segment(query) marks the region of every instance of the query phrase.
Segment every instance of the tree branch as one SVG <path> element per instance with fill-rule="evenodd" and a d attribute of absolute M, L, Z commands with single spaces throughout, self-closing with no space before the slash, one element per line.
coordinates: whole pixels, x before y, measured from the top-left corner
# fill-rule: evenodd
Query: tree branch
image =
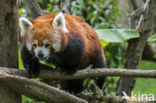
<path fill-rule="evenodd" d="M 30 77 L 29 76 L 26 70 L 19 70 L 14 68 L 0 67 L 0 86 L 4 86 L 19 93 L 21 93 L 27 96 L 40 100 L 47 102 L 64 103 L 64 101 L 68 101 L 66 102 L 69 103 L 72 101 L 74 103 L 78 103 L 75 101 L 82 101 L 82 103 L 87 103 L 87 102 L 72 95 L 55 88 L 43 83 L 36 81 L 35 81 L 25 78 L 24 77 Z M 49 69 L 42 68 L 39 77 L 44 78 L 52 79 L 57 80 L 67 80 L 84 78 L 89 77 L 96 78 L 94 77 L 113 76 L 135 77 L 151 77 L 155 78 L 156 76 L 156 70 L 137 70 L 119 69 L 120 68 L 112 69 L 89 69 L 81 70 L 76 73 L 72 75 L 65 75 L 57 71 Z M 78 95 L 78 97 L 82 98 L 88 101 L 101 101 L 117 103 L 126 103 L 126 100 L 122 100 L 122 97 L 120 96 L 108 95 L 104 95 L 104 97 L 101 93 L 101 90 L 94 85 L 92 85 L 92 91 L 95 93 L 91 93 Z M 61 99 L 60 101 L 60 98 L 63 98 L 63 100 Z M 21 77 L 21 76 L 25 76 L 23 77 Z M 19 76 L 16 75 L 21 75 Z"/>
<path fill-rule="evenodd" d="M 70 0 L 61 0 L 61 8 L 62 6 L 61 10 L 63 13 L 70 14 L 69 5 L 70 7 Z"/>
<path fill-rule="evenodd" d="M 21 0 L 22 3 L 27 12 L 27 14 L 31 19 L 35 19 L 36 18 L 42 14 L 42 11 L 39 5 L 36 0 Z"/>
<path fill-rule="evenodd" d="M 88 103 L 98 103 L 95 101 L 101 101 L 99 103 L 105 102 L 108 103 L 127 103 L 127 100 L 123 99 L 122 98 L 121 96 L 117 96 L 108 94 L 104 96 L 102 96 L 98 98 L 92 93 L 82 93 L 78 95 L 78 97 L 83 98 L 88 101 L 91 101 Z"/>
<path fill-rule="evenodd" d="M 144 99 L 142 99 L 138 97 L 136 97 L 136 100 L 132 99 L 134 97 L 127 96 L 127 99 L 122 97 L 123 96 L 117 96 L 109 94 L 107 94 L 103 96 L 102 96 L 99 98 L 94 95 L 94 93 L 82 93 L 78 95 L 78 97 L 82 98 L 88 101 L 91 101 L 88 103 L 104 103 L 102 102 L 107 103 L 156 103 L 156 99 L 152 100 L 153 101 L 148 101 Z M 96 102 L 99 101 L 101 102 Z"/>
<path fill-rule="evenodd" d="M 110 103 L 127 103 L 127 100 L 122 99 L 122 97 L 121 96 L 107 95 L 104 96 L 100 94 L 100 96 L 95 96 L 95 94 L 93 93 L 88 93 L 86 94 L 82 93 L 77 96 L 79 97 L 76 97 L 75 96 L 58 89 L 50 86 L 44 83 L 38 81 L 34 81 L 20 76 L 9 74 L 5 72 L 1 69 L 0 70 L 0 86 L 4 86 L 4 87 L 19 93 L 22 94 L 23 94 L 29 97 L 34 98 L 38 100 L 44 101 L 48 103 L 88 103 L 87 101 L 103 101 Z M 93 85 L 94 92 L 95 90 L 99 95 L 99 92 L 97 92 L 97 87 Z M 81 98 L 84 98 L 82 99 L 79 99 Z M 2 68 L 5 69 L 7 68 Z M 14 72 L 14 69 L 13 70 Z M 96 102 L 93 102 L 94 103 Z"/>
<path fill-rule="evenodd" d="M 26 10 L 27 14 L 31 19 L 35 19 L 40 16 L 44 14 L 49 14 L 52 12 L 46 11 L 41 9 L 37 1 L 35 0 L 20 0 L 20 3 L 21 1 L 23 6 Z"/>
<path fill-rule="evenodd" d="M 33 98 L 37 100 L 44 101 L 48 103 L 88 103 L 87 101 L 98 101 L 96 100 L 104 101 L 114 103 L 126 103 L 124 102 L 123 102 L 122 97 L 111 95 L 102 96 L 98 97 L 96 96 L 92 93 L 85 94 L 83 93 L 78 95 L 80 98 L 79 98 L 75 96 L 58 89 L 50 86 L 46 84 L 41 82 L 28 79 L 20 76 L 9 74 L 1 70 L 0 71 L 0 86 L 2 86 L 9 89 L 21 94 L 23 94 L 29 97 Z M 80 99 L 82 98 L 84 99 Z M 92 102 L 88 102 L 90 103 Z"/>
<path fill-rule="evenodd" d="M 134 0 L 130 0 L 131 5 L 133 6 L 133 10 L 134 10 L 138 9 L 138 6 L 136 1 Z"/>
<path fill-rule="evenodd" d="M 75 96 L 58 89 L 50 86 L 41 82 L 37 81 L 34 81 L 20 76 L 14 75 L 9 74 L 1 70 L 0 71 L 0 86 L 3 86 L 8 88 L 21 94 L 23 94 L 29 97 L 30 97 L 43 101 L 50 103 L 87 103 L 87 101 L 81 99 Z"/>
<path fill-rule="evenodd" d="M 127 69 L 111 68 L 108 69 L 104 68 L 103 69 L 99 68 L 101 69 L 88 69 L 77 71 L 75 74 L 71 75 L 65 75 L 58 71 L 50 69 L 41 69 L 41 71 L 39 77 L 45 79 L 49 78 L 47 79 L 62 80 L 69 80 L 80 79 L 89 77 L 93 78 L 97 77 L 112 76 L 129 77 L 133 77 L 150 78 L 156 78 L 156 70 L 133 70 Z M 0 70 L 5 72 L 9 74 L 18 75 L 20 76 L 29 77 L 28 72 L 27 74 L 26 70 L 20 70 L 13 68 L 9 69 L 11 68 L 4 67 L 0 67 Z"/>

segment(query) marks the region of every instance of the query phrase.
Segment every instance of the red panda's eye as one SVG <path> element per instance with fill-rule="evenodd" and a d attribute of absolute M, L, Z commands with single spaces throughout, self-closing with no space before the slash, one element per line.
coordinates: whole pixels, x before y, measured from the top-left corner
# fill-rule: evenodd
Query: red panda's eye
<path fill-rule="evenodd" d="M 36 44 L 32 44 L 34 45 L 32 46 L 36 48 L 38 46 Z"/>
<path fill-rule="evenodd" d="M 51 45 L 49 44 L 45 44 L 45 47 L 49 47 Z"/>

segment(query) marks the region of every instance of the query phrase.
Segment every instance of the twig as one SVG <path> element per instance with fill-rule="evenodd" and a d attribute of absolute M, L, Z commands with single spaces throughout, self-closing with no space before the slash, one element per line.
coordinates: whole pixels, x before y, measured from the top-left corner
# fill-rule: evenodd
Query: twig
<path fill-rule="evenodd" d="M 70 7 L 70 0 L 61 0 L 61 8 L 62 6 L 61 10 L 63 13 L 70 14 L 69 5 Z"/>
<path fill-rule="evenodd" d="M 98 98 L 101 98 L 103 95 L 103 93 L 101 89 L 94 83 L 92 83 L 91 86 L 91 90 L 93 91 L 93 95 Z"/>
<path fill-rule="evenodd" d="M 90 103 L 91 102 L 95 103 L 95 101 L 101 101 L 108 103 L 127 103 L 127 100 L 124 99 L 123 100 L 121 96 L 117 96 L 108 94 L 99 98 L 95 97 L 93 93 L 82 93 L 77 96 L 86 100 Z M 100 103 L 101 103 L 102 102 L 100 102 Z"/>

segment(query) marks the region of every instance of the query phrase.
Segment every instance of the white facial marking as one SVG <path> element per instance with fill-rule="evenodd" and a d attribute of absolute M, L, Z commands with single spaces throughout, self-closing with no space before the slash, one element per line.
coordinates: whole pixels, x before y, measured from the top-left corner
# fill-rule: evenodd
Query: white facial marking
<path fill-rule="evenodd" d="M 50 52 L 49 49 L 45 48 L 45 45 L 41 46 L 43 47 L 37 46 L 34 50 L 36 58 L 37 56 L 40 60 L 41 59 L 38 55 L 40 51 L 43 55 L 43 57 L 41 57 L 45 59 L 43 60 L 47 60 L 49 56 Z M 47 40 L 44 40 L 43 42 L 44 44 L 47 43 Z M 33 42 L 36 43 L 38 46 L 38 41 Z"/>
<path fill-rule="evenodd" d="M 44 46 L 47 42 L 48 44 L 48 40 L 43 40 L 43 41 Z"/>
<path fill-rule="evenodd" d="M 26 45 L 28 50 L 31 51 L 32 47 L 30 42 L 26 42 L 28 43 Z"/>
<path fill-rule="evenodd" d="M 66 27 L 66 21 L 64 16 L 62 12 L 59 13 L 59 15 L 58 13 L 54 19 L 53 23 L 52 24 L 54 28 L 54 29 L 59 30 L 60 30 L 64 33 L 68 33 L 68 29 Z"/>
<path fill-rule="evenodd" d="M 49 50 L 47 49 L 43 46 L 44 47 L 39 47 L 35 48 L 34 52 L 35 51 L 36 58 L 37 56 L 39 59 L 38 54 L 40 52 L 42 52 L 44 56 L 43 57 L 43 58 L 47 58 L 49 55 Z"/>
<path fill-rule="evenodd" d="M 60 51 L 61 47 L 61 42 L 58 41 L 58 42 L 53 43 L 52 45 L 55 50 L 55 52 L 56 52 Z"/>

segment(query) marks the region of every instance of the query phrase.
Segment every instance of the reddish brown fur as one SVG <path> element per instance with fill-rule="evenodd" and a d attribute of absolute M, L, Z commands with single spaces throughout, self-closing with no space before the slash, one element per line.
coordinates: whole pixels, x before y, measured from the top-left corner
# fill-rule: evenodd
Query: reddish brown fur
<path fill-rule="evenodd" d="M 69 30 L 69 33 L 63 36 L 62 39 L 62 50 L 65 47 L 68 41 L 68 37 L 75 35 L 72 33 L 76 33 L 80 35 L 84 41 L 85 45 L 85 49 L 83 59 L 84 60 L 83 63 L 86 64 L 91 60 L 93 60 L 90 57 L 94 58 L 97 54 L 95 53 L 102 53 L 103 57 L 104 57 L 103 53 L 103 49 L 101 45 L 97 35 L 93 28 L 86 23 L 84 21 L 82 18 L 76 16 L 72 16 L 70 15 L 64 14 L 65 16 L 67 29 Z M 53 37 L 52 33 L 54 33 L 54 27 L 53 29 L 52 24 L 54 17 L 58 14 L 54 13 L 53 14 L 40 16 L 40 17 L 35 20 L 32 21 L 33 25 L 34 25 L 32 30 L 34 34 L 35 40 L 37 37 L 37 39 L 41 41 L 48 38 L 50 40 L 48 41 L 53 41 L 54 37 Z M 35 29 L 38 32 L 34 32 Z M 41 45 L 43 44 L 38 44 Z M 97 52 L 98 51 L 100 52 Z"/>

